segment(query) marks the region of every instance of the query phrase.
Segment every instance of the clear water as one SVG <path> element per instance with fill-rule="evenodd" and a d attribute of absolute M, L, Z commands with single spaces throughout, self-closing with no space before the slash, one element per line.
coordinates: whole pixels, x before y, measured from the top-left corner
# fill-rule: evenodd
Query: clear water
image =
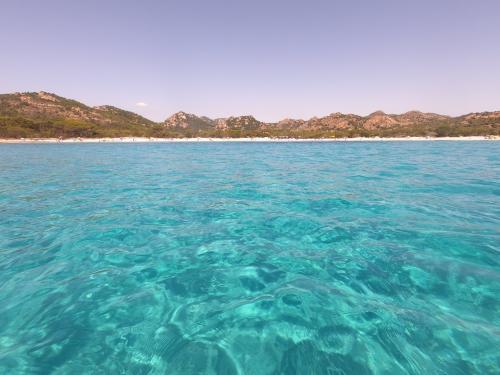
<path fill-rule="evenodd" d="M 0 145 L 0 374 L 71 374 L 500 374 L 500 142 L 382 142 L 378 143 L 269 143 Z"/>

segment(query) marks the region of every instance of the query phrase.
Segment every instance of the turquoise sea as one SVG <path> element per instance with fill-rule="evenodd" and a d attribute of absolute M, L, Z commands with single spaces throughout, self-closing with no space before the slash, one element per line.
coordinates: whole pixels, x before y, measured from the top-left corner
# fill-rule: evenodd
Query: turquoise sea
<path fill-rule="evenodd" d="M 500 374 L 500 142 L 440 142 L 218 143 L 76 144 L 0 145 L 0 374 L 7 374 L 431 374 Z"/>

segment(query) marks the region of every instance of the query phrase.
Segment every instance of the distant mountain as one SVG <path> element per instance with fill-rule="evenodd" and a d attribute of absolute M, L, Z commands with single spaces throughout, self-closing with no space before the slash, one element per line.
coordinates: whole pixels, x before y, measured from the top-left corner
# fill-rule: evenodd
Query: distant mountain
<path fill-rule="evenodd" d="M 323 131 L 342 130 L 353 129 L 361 127 L 361 118 L 363 117 L 349 114 L 333 113 L 322 118 L 314 117 L 308 120 L 288 120 L 290 119 L 283 120 L 277 123 L 277 126 L 282 129 L 295 129 L 305 131 L 309 130 L 314 131 Z"/>
<path fill-rule="evenodd" d="M 162 123 L 163 126 L 170 129 L 181 129 L 194 131 L 207 130 L 219 130 L 223 131 L 232 130 L 255 130 L 260 128 L 266 124 L 256 120 L 253 116 L 241 116 L 237 117 L 221 118 L 213 120 L 207 117 L 199 117 L 195 115 L 187 113 L 181 111 L 171 116 Z"/>
<path fill-rule="evenodd" d="M 176 113 L 164 121 L 162 125 L 167 128 L 171 129 L 182 130 L 190 130 L 194 131 L 205 130 L 213 129 L 215 125 L 215 121 L 210 119 L 206 117 L 199 117 L 195 115 L 187 113 L 181 111 Z"/>
<path fill-rule="evenodd" d="M 36 93 L 26 93 L 6 94 L 0 95 L 0 116 L 19 116 L 30 119 L 45 120 L 76 120 L 93 124 L 106 125 L 114 124 L 123 125 L 133 125 L 148 126 L 156 124 L 147 119 L 132 112 L 126 111 L 109 105 L 94 107 L 90 107 L 75 100 L 67 99 L 44 91 Z"/>
<path fill-rule="evenodd" d="M 308 120 L 296 119 L 285 119 L 275 123 L 262 122 L 249 115 L 233 117 L 213 119 L 183 112 L 178 112 L 159 124 L 131 112 L 107 105 L 94 107 L 47 92 L 29 93 L 0 94 L 0 137 L 14 138 L 27 137 L 109 137 L 132 136 L 155 137 L 253 137 L 261 136 L 309 138 L 313 137 L 400 136 L 449 136 L 472 135 L 500 135 L 500 111 L 475 113 L 454 117 L 416 111 L 412 111 L 401 114 L 387 114 L 379 110 L 367 116 L 349 114 L 335 113 L 322 117 L 314 117 Z"/>
<path fill-rule="evenodd" d="M 130 135 L 145 135 L 151 132 L 152 128 L 157 127 L 156 123 L 132 112 L 127 111 L 111 106 L 90 107 L 77 101 L 61 97 L 57 95 L 45 92 L 36 93 L 20 93 L 0 95 L 0 136 L 7 137 L 74 137 L 78 136 L 90 137 Z"/>
<path fill-rule="evenodd" d="M 257 120 L 252 116 L 247 115 L 245 116 L 232 117 L 221 119 L 216 120 L 216 129 L 226 131 L 230 130 L 245 131 L 254 131 L 263 128 L 266 124 Z"/>

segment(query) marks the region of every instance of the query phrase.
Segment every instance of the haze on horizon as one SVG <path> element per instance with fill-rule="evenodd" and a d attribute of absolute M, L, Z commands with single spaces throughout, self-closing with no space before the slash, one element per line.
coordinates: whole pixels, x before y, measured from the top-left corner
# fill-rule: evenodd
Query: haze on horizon
<path fill-rule="evenodd" d="M 188 1 L 99 1 L 30 0 L 2 3 L 0 78 L 0 93 L 23 91 L 48 91 L 92 105 L 111 104 L 140 114 L 158 122 L 180 110 L 214 118 L 250 114 L 263 121 L 276 121 L 283 118 L 307 118 L 338 112 L 365 115 L 379 109 L 391 113 L 400 113 L 415 109 L 451 115 L 500 109 L 500 21 L 500 2 L 495 0 L 473 1 L 454 0 L 426 1 L 318 1 Z"/>

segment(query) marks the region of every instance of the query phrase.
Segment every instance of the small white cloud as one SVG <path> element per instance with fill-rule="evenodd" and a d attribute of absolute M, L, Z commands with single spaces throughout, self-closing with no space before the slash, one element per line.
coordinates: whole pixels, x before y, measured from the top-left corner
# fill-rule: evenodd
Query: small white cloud
<path fill-rule="evenodd" d="M 147 103 L 143 102 L 137 102 L 135 105 L 139 107 L 147 107 L 148 105 Z"/>

